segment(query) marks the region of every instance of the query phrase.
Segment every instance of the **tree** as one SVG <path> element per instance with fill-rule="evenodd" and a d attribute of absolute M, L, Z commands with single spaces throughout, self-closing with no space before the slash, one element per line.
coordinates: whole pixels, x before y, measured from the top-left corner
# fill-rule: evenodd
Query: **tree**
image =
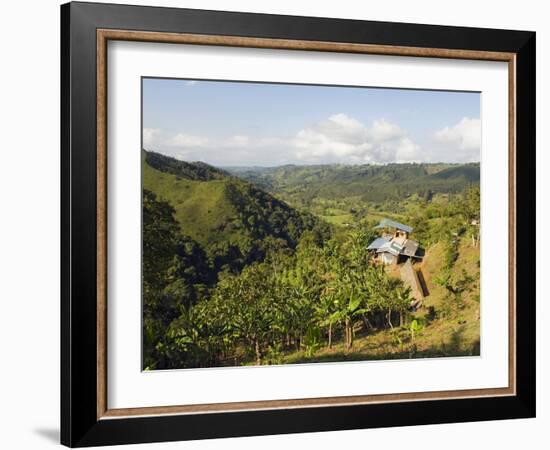
<path fill-rule="evenodd" d="M 195 364 L 205 357 L 197 342 L 191 339 L 197 334 L 190 333 L 190 324 L 198 325 L 189 318 L 194 317 L 191 307 L 199 297 L 205 296 L 208 284 L 212 283 L 213 277 L 210 265 L 206 254 L 196 242 L 180 234 L 179 226 L 174 217 L 174 209 L 167 202 L 160 200 L 150 191 L 144 190 L 143 195 L 143 255 L 142 259 L 143 289 L 144 367 L 152 369 L 162 369 L 184 367 Z"/>
<path fill-rule="evenodd" d="M 446 296 L 447 303 L 444 309 L 444 313 L 448 316 L 455 314 L 464 306 L 463 301 L 463 293 L 471 291 L 474 278 L 471 276 L 463 269 L 460 275 L 455 274 L 448 268 L 444 268 L 439 277 L 435 279 L 435 283 L 445 288 L 447 293 Z"/>
<path fill-rule="evenodd" d="M 163 365 L 162 344 L 165 328 L 177 315 L 172 304 L 163 296 L 162 291 L 166 287 L 169 269 L 173 260 L 179 227 L 173 216 L 174 210 L 167 202 L 159 201 L 154 194 L 144 189 L 143 196 L 143 249 L 142 266 L 143 290 L 144 366 L 151 368 L 158 368 Z"/>
<path fill-rule="evenodd" d="M 466 194 L 465 207 L 465 212 L 467 223 L 467 227 L 471 236 L 472 240 L 472 245 L 475 247 L 479 245 L 479 231 L 480 209 L 480 191 L 479 187 L 475 187 L 468 190 Z"/>
<path fill-rule="evenodd" d="M 329 340 L 332 344 L 332 326 L 336 323 L 342 325 L 344 330 L 344 344 L 347 350 L 352 347 L 354 339 L 354 324 L 357 319 L 370 311 L 369 292 L 371 285 L 371 279 L 370 274 L 373 269 L 369 264 L 367 252 L 365 250 L 371 237 L 362 231 L 354 234 L 342 244 L 331 240 L 325 249 L 326 265 L 327 272 L 325 276 L 325 287 L 322 294 L 322 304 L 325 309 L 326 317 L 323 323 L 329 324 Z"/>
<path fill-rule="evenodd" d="M 143 258 L 143 281 L 145 291 L 162 289 L 166 283 L 167 273 L 173 259 L 179 227 L 174 217 L 174 210 L 169 203 L 157 200 L 156 195 L 147 190 L 143 190 L 143 238 L 142 242 Z"/>
<path fill-rule="evenodd" d="M 226 324 L 226 332 L 230 337 L 232 341 L 240 341 L 244 343 L 249 353 L 254 354 L 257 364 L 261 364 L 264 351 L 269 342 L 276 315 L 278 299 L 273 277 L 266 263 L 256 263 L 247 267 L 238 275 L 228 276 L 220 281 L 206 307 L 209 321 L 215 324 L 221 321 Z"/>

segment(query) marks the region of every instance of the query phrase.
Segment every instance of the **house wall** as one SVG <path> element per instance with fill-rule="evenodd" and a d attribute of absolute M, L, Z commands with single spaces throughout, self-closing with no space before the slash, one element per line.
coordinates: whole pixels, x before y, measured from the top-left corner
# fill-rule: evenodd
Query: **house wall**
<path fill-rule="evenodd" d="M 393 255 L 389 253 L 382 253 L 381 256 L 381 258 L 384 264 L 392 264 L 396 261 L 396 257 Z"/>

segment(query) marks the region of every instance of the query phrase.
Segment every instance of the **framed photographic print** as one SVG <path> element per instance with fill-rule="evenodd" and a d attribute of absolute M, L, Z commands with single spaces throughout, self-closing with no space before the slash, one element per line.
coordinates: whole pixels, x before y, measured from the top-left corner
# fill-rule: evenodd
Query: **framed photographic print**
<path fill-rule="evenodd" d="M 62 100 L 62 329 L 62 444 L 85 446 L 533 417 L 535 413 L 535 246 L 535 33 L 530 32 L 71 2 L 61 7 Z"/>

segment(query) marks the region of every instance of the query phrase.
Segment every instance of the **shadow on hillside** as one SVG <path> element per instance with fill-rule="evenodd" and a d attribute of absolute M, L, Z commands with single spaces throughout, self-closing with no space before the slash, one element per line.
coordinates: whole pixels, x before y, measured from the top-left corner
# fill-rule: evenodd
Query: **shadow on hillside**
<path fill-rule="evenodd" d="M 425 278 L 421 269 L 418 269 L 416 272 L 418 277 L 419 283 L 424 297 L 426 297 L 430 295 Z"/>

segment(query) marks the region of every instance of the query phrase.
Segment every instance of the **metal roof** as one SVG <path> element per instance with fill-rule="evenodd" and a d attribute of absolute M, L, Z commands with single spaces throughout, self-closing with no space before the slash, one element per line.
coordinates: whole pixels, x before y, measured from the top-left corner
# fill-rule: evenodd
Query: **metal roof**
<path fill-rule="evenodd" d="M 385 218 L 380 221 L 380 223 L 374 228 L 394 228 L 399 229 L 408 233 L 411 233 L 413 229 L 412 227 L 408 226 L 392 220 L 390 219 Z"/>
<path fill-rule="evenodd" d="M 408 239 L 405 243 L 404 248 L 402 253 L 407 256 L 415 256 L 418 248 L 419 247 L 419 243 L 413 240 Z"/>
<path fill-rule="evenodd" d="M 392 255 L 396 256 L 400 254 L 404 247 L 401 245 L 395 242 L 391 242 L 387 241 L 387 242 L 377 249 L 377 253 L 383 253 L 387 252 L 392 254 Z"/>
<path fill-rule="evenodd" d="M 410 257 L 416 257 L 419 247 L 419 243 L 413 240 L 407 239 L 403 245 L 402 245 L 394 241 L 389 240 L 385 238 L 379 237 L 374 240 L 367 248 L 369 250 L 376 250 L 376 253 L 389 253 L 396 256 L 401 254 Z"/>
<path fill-rule="evenodd" d="M 383 246 L 389 242 L 387 239 L 380 237 L 378 238 L 377 238 L 366 248 L 369 250 L 376 250 Z"/>

